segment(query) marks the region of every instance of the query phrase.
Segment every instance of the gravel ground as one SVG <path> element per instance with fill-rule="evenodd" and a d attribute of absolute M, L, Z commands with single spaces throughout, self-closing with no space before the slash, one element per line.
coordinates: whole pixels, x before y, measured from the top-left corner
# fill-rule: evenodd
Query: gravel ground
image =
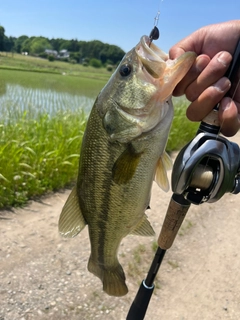
<path fill-rule="evenodd" d="M 157 237 L 163 221 L 171 193 L 164 194 L 154 183 L 151 204 L 151 208 L 148 212 L 149 218 L 156 232 L 156 237 L 148 238 L 129 236 L 122 242 L 119 252 L 120 261 L 126 273 L 129 294 L 121 298 L 111 297 L 103 293 L 100 281 L 86 270 L 90 251 L 87 227 L 80 235 L 73 239 L 64 239 L 59 236 L 57 228 L 58 218 L 70 190 L 67 190 L 42 198 L 40 202 L 30 202 L 25 208 L 0 212 L 0 320 L 57 319 L 95 319 L 120 320 L 125 319 L 142 279 L 145 277 L 153 257 Z M 240 235 L 239 231 L 240 221 L 239 196 L 227 194 L 217 203 L 191 207 L 180 231 L 171 249 L 167 251 L 155 283 L 156 287 L 146 314 L 145 320 L 167 320 L 240 319 L 240 256 L 238 248 L 240 244 Z M 239 144 L 240 135 L 233 137 Z"/>

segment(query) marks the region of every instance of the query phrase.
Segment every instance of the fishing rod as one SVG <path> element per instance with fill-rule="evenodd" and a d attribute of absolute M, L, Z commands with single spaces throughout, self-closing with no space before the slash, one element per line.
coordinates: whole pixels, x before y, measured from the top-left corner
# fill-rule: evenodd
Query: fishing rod
<path fill-rule="evenodd" d="M 203 119 L 195 136 L 179 153 L 174 163 L 172 172 L 171 183 L 173 194 L 169 204 L 158 240 L 158 247 L 146 278 L 141 284 L 134 300 L 129 310 L 126 320 L 143 320 L 145 316 L 154 288 L 154 281 L 163 260 L 165 253 L 172 245 L 183 221 L 192 203 L 198 205 L 207 202 L 211 203 L 219 200 L 227 192 L 234 194 L 240 193 L 240 149 L 238 145 L 219 135 L 220 129 L 218 118 L 218 108 L 219 104 L 217 104 L 209 115 Z M 240 38 L 234 52 L 232 61 L 225 75 L 231 82 L 231 87 L 226 96 L 233 98 L 240 82 Z"/>

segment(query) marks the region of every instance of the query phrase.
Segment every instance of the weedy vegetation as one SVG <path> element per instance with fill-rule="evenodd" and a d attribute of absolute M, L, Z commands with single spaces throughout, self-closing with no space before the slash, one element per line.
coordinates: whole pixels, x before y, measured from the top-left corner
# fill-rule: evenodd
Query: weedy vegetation
<path fill-rule="evenodd" d="M 141 244 L 139 244 L 134 250 L 132 253 L 132 257 L 131 261 L 128 262 L 128 276 L 135 278 L 138 277 L 137 281 L 140 283 L 142 278 L 144 274 L 144 267 L 142 262 L 145 261 L 149 261 L 151 258 L 148 257 L 149 254 L 146 249 L 145 245 Z"/>
<path fill-rule="evenodd" d="M 23 205 L 30 199 L 40 196 L 45 193 L 65 187 L 75 182 L 77 174 L 80 148 L 88 114 L 97 95 L 112 74 L 105 69 L 98 69 L 76 65 L 67 64 L 63 62 L 49 62 L 38 58 L 24 57 L 20 55 L 8 56 L 1 56 L 0 61 L 1 78 L 0 84 L 0 209 Z M 174 102 L 175 108 L 175 116 L 167 147 L 168 151 L 179 149 L 194 136 L 196 129 L 196 124 L 192 124 L 186 119 L 185 112 L 187 105 L 186 100 L 179 99 Z"/>
<path fill-rule="evenodd" d="M 167 263 L 174 269 L 179 268 L 179 265 L 177 261 L 168 260 Z"/>
<path fill-rule="evenodd" d="M 157 251 L 158 247 L 158 243 L 155 239 L 152 243 L 152 251 L 155 253 Z"/>
<path fill-rule="evenodd" d="M 189 121 L 186 117 L 186 110 L 189 104 L 189 102 L 184 98 L 173 98 L 174 112 L 174 116 L 168 141 L 167 145 L 166 150 L 171 153 L 173 151 L 179 150 L 195 136 L 199 125 L 199 123 Z"/>
<path fill-rule="evenodd" d="M 193 226 L 194 228 L 194 223 L 188 219 L 185 219 L 182 225 L 181 226 L 178 234 L 180 235 L 178 236 L 183 236 L 187 234 L 190 230 L 190 228 L 191 230 Z"/>

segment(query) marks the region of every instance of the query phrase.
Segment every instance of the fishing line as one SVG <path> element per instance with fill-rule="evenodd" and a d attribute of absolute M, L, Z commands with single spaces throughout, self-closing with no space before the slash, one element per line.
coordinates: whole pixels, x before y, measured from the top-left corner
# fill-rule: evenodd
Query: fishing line
<path fill-rule="evenodd" d="M 158 9 L 157 15 L 155 16 L 154 21 L 154 28 L 156 26 L 157 27 L 159 19 L 160 14 L 160 10 Z"/>
<path fill-rule="evenodd" d="M 160 9 L 161 3 L 164 1 L 162 0 L 159 1 L 158 9 L 157 13 L 154 19 L 154 28 L 156 26 L 157 27 L 159 19 L 160 13 Z"/>
<path fill-rule="evenodd" d="M 240 79 L 239 79 L 235 89 L 232 96 L 232 100 L 234 100 L 234 98 L 238 89 L 240 83 Z"/>
<path fill-rule="evenodd" d="M 154 23 L 153 28 L 149 36 L 150 41 L 149 43 L 149 47 L 150 47 L 153 40 L 157 40 L 159 37 L 160 33 L 158 28 L 157 28 L 159 20 L 160 12 L 160 5 L 162 1 L 163 3 L 163 0 L 160 0 L 157 13 L 155 17 L 154 18 Z"/>

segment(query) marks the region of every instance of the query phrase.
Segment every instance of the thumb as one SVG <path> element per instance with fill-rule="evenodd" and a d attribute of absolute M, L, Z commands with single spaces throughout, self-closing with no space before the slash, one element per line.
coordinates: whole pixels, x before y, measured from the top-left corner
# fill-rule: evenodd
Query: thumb
<path fill-rule="evenodd" d="M 221 132 L 226 136 L 232 136 L 237 133 L 240 127 L 240 120 L 238 112 L 240 105 L 240 103 L 237 102 L 228 97 L 224 97 L 226 98 L 223 98 L 220 104 L 219 113 L 219 118 L 221 125 Z"/>
<path fill-rule="evenodd" d="M 185 50 L 180 47 L 176 45 L 172 47 L 169 51 L 169 58 L 171 59 L 175 59 L 182 55 L 184 52 L 185 54 Z"/>

